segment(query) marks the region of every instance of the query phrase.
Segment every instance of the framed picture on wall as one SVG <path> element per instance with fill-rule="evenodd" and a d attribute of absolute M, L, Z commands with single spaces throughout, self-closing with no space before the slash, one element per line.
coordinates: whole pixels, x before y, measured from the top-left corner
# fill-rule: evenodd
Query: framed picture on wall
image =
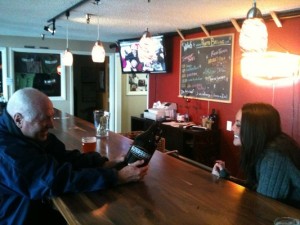
<path fill-rule="evenodd" d="M 147 95 L 148 91 L 148 76 L 150 76 L 146 73 L 133 73 L 131 74 L 126 74 L 126 85 L 127 95 Z"/>
<path fill-rule="evenodd" d="M 12 48 L 10 53 L 11 61 L 11 67 L 13 84 L 13 92 L 19 89 L 27 87 L 32 87 L 37 89 L 46 94 L 50 99 L 55 100 L 62 100 L 66 99 L 66 88 L 65 71 L 61 65 L 61 61 L 62 53 L 59 51 L 44 49 L 26 49 Z"/>
<path fill-rule="evenodd" d="M 7 63 L 6 56 L 7 58 L 6 49 L 5 47 L 0 47 L 0 92 L 6 101 L 7 99 L 8 101 L 8 95 L 7 84 L 8 86 L 7 79 Z"/>
<path fill-rule="evenodd" d="M 4 58 L 6 57 L 5 52 L 5 48 L 0 48 L 0 93 L 3 94 L 3 72 L 6 67 L 5 67 L 6 65 L 6 61 L 4 65 Z"/>
<path fill-rule="evenodd" d="M 104 70 L 100 70 L 99 73 L 99 85 L 98 83 L 99 87 L 99 91 L 101 92 L 105 92 L 105 83 L 106 85 L 105 80 L 105 74 Z"/>

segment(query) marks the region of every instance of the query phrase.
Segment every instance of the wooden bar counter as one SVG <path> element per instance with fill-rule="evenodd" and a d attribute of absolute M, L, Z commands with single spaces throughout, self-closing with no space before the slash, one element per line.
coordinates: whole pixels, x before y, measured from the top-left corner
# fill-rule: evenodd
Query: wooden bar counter
<path fill-rule="evenodd" d="M 142 182 L 128 184 L 97 192 L 74 194 L 67 194 L 53 199 L 56 206 L 70 224 L 130 225 L 206 225 L 255 225 L 272 225 L 275 218 L 285 216 L 300 218 L 300 210 L 258 194 L 230 181 L 218 179 L 209 172 L 166 154 L 156 151 L 149 165 L 149 171 Z M 81 148 L 81 136 L 94 135 L 95 131 L 93 124 L 67 114 L 63 114 L 58 111 L 54 119 L 55 127 L 52 131 L 61 140 L 65 143 L 68 149 Z M 97 139 L 97 151 L 111 158 L 128 151 L 132 140 L 110 131 L 109 137 Z"/>

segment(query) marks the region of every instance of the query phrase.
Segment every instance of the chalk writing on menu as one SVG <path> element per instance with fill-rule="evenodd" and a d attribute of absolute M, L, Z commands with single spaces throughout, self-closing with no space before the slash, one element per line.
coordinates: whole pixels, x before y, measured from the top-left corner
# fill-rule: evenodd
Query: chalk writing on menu
<path fill-rule="evenodd" d="M 185 40 L 181 41 L 181 58 L 180 91 L 180 96 L 187 96 L 191 98 L 198 98 L 204 100 L 224 102 L 231 102 L 231 93 L 233 53 L 233 34 L 223 36 L 212 36 L 204 38 Z"/>

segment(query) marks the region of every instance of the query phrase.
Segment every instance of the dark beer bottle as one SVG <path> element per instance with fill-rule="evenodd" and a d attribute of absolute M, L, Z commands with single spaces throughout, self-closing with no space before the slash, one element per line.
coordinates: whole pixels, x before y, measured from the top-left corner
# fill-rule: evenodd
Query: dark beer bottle
<path fill-rule="evenodd" d="M 213 122 L 211 128 L 211 129 L 216 130 L 214 129 L 218 129 L 218 121 L 219 119 L 215 109 L 212 109 L 212 113 L 209 115 L 209 119 Z"/>
<path fill-rule="evenodd" d="M 157 145 L 161 137 L 162 133 L 160 126 L 160 122 L 156 121 L 146 130 L 146 131 L 137 136 L 134 140 L 132 145 L 127 153 L 123 162 L 117 164 L 116 167 L 117 169 L 121 169 L 129 164 L 133 163 L 138 160 L 144 160 L 144 164 L 140 166 L 144 166 L 148 164 L 157 147 Z"/>

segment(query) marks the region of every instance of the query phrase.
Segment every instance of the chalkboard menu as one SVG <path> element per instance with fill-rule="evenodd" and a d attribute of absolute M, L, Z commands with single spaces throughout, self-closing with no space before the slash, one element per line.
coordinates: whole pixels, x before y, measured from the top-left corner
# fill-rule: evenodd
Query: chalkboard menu
<path fill-rule="evenodd" d="M 180 95 L 186 97 L 212 101 L 224 102 L 231 103 L 231 94 L 233 54 L 233 41 L 234 37 L 233 34 L 222 36 L 212 36 L 203 38 L 184 40 L 181 41 L 181 52 L 180 85 Z"/>

